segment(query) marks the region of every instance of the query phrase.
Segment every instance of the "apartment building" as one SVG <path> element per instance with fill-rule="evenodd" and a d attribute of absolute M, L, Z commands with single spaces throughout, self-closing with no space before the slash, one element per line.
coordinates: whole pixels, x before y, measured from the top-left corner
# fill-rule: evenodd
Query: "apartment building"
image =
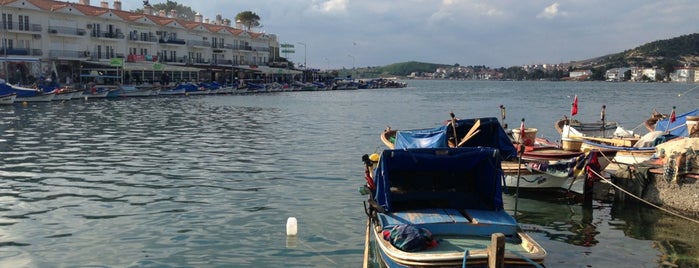
<path fill-rule="evenodd" d="M 244 30 L 231 24 L 229 20 L 224 20 L 220 15 L 211 21 L 197 13 L 193 21 L 181 19 L 174 11 L 156 10 L 144 0 L 143 13 L 124 11 L 120 0 L 102 1 L 97 5 L 91 5 L 90 0 L 81 0 L 75 3 L 49 0 L 0 0 L 1 33 L 0 62 L 0 78 L 7 79 L 18 78 L 26 83 L 29 77 L 51 76 L 59 80 L 69 76 L 78 79 L 85 74 L 85 69 L 114 66 L 115 62 L 122 62 L 123 72 L 141 72 L 143 77 L 159 77 L 159 72 L 170 72 L 174 80 L 201 79 L 228 79 L 236 77 L 248 77 L 259 73 L 255 67 L 266 66 L 279 59 L 279 43 L 275 35 Z"/>

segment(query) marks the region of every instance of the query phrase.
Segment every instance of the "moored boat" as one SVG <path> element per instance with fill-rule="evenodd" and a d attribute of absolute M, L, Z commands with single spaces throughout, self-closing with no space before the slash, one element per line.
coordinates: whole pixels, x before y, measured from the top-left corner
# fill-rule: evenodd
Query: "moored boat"
<path fill-rule="evenodd" d="M 0 96 L 0 105 L 10 105 L 14 103 L 16 98 L 17 94 L 13 92 L 14 93 L 2 93 Z"/>
<path fill-rule="evenodd" d="M 383 151 L 374 170 L 373 161 L 368 170 L 373 170 L 367 179 L 370 196 L 364 207 L 369 220 L 368 243 L 372 243 L 382 267 L 433 267 L 456 266 L 478 267 L 487 265 L 489 254 L 486 248 L 491 246 L 491 235 L 503 234 L 505 238 L 504 267 L 525 267 L 543 264 L 547 253 L 535 240 L 522 231 L 515 219 L 504 210 L 502 198 L 501 179 L 503 172 L 500 165 L 501 157 L 498 149 L 487 147 L 461 147 L 457 148 L 410 148 Z"/>

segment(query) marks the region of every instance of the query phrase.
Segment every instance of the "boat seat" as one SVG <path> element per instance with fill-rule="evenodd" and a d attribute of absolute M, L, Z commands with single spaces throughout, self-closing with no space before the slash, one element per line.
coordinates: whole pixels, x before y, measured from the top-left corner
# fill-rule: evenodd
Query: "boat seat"
<path fill-rule="evenodd" d="M 487 235 L 498 232 L 509 236 L 517 233 L 518 226 L 515 220 L 505 211 L 464 210 L 450 209 L 421 209 L 396 212 L 377 213 L 383 230 L 389 230 L 397 225 L 404 224 L 412 224 L 427 229 L 434 234 L 454 234 Z"/>

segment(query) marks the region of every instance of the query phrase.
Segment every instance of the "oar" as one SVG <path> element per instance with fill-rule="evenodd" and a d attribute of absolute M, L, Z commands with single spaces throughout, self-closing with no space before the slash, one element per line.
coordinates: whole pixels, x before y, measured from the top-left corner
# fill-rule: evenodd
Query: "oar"
<path fill-rule="evenodd" d="M 462 140 L 458 145 L 457 147 L 460 147 L 467 142 L 467 141 L 480 132 L 480 129 L 479 129 L 475 131 L 469 136 L 470 135 L 465 136 Z"/>
<path fill-rule="evenodd" d="M 470 129 L 464 137 L 460 143 L 458 143 L 457 147 L 459 147 L 465 143 L 465 141 L 469 139 L 476 134 L 476 129 L 477 131 L 480 126 L 480 119 L 478 119 Z"/>
<path fill-rule="evenodd" d="M 458 138 L 455 123 L 455 114 L 452 112 L 450 112 L 451 122 L 452 128 L 453 130 L 454 144 L 457 148 L 459 143 Z"/>

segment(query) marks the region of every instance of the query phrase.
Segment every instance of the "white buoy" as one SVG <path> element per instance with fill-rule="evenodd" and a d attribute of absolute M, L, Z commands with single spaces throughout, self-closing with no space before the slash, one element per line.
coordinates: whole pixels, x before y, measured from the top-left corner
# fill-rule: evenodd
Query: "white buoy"
<path fill-rule="evenodd" d="M 297 219 L 294 217 L 290 217 L 287 219 L 286 228 L 286 232 L 287 236 L 296 236 L 297 234 Z"/>

